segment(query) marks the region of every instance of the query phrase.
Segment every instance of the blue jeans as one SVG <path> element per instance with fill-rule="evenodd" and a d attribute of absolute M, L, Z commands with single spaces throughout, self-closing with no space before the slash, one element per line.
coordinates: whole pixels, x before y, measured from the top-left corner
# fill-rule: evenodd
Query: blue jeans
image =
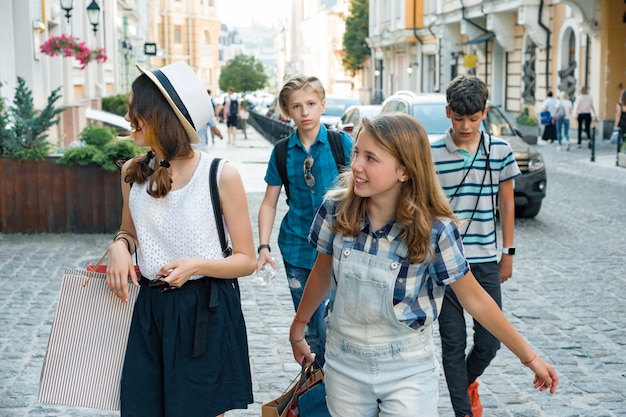
<path fill-rule="evenodd" d="M 325 362 L 324 356 L 325 350 L 327 325 L 325 319 L 327 312 L 329 300 L 328 294 L 310 319 L 310 321 L 305 331 L 306 340 L 310 347 L 312 352 L 316 354 L 316 359 L 321 368 Z M 306 282 L 311 271 L 310 269 L 300 268 L 292 265 L 283 260 L 294 307 L 296 311 L 302 298 Z"/>
<path fill-rule="evenodd" d="M 562 141 L 562 137 L 564 137 L 567 144 L 568 143 L 570 142 L 569 133 L 570 122 L 568 118 L 563 118 L 565 119 L 556 120 L 557 140 L 559 145 L 561 145 Z"/>
<path fill-rule="evenodd" d="M 495 356 L 500 346 L 500 341 L 474 320 L 474 343 L 469 355 L 465 356 L 467 334 L 463 309 L 452 289 L 447 286 L 439 319 L 439 326 L 442 345 L 442 361 L 451 401 L 456 417 L 473 416 L 467 389 L 485 370 Z M 501 308 L 502 304 L 499 267 L 495 261 L 481 264 L 471 264 L 471 270 L 479 283 Z"/>

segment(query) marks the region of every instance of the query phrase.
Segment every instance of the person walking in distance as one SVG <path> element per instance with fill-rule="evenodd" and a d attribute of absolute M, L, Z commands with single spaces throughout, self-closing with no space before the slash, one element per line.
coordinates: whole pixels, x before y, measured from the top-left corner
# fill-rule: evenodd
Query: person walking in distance
<path fill-rule="evenodd" d="M 573 106 L 573 105 L 566 91 L 562 91 L 556 106 L 555 115 L 556 129 L 558 145 L 557 149 L 561 150 L 563 138 L 565 139 L 566 149 L 568 152 L 570 149 L 570 139 L 569 134 L 570 122 L 570 118 Z"/>
<path fill-rule="evenodd" d="M 227 122 L 228 138 L 228 143 L 234 145 L 235 143 L 237 132 L 238 121 L 240 109 L 240 103 L 237 94 L 235 94 L 234 90 L 231 86 L 228 90 L 228 94 L 226 97 L 224 102 L 225 114 Z"/>
<path fill-rule="evenodd" d="M 506 141 L 484 133 L 480 127 L 487 114 L 488 87 L 478 77 L 460 75 L 450 82 L 446 91 L 447 100 L 446 113 L 452 124 L 445 137 L 432 143 L 431 149 L 438 178 L 454 212 L 461 220 L 461 238 L 472 273 L 478 283 L 494 301 L 501 309 L 501 283 L 511 278 L 513 269 L 515 208 L 514 203 L 514 179 L 521 175 L 510 146 Z M 446 287 L 439 321 L 442 349 L 442 360 L 451 401 L 456 417 L 482 417 L 482 407 L 478 392 L 478 378 L 485 370 L 495 356 L 501 343 L 480 320 L 474 320 L 473 346 L 466 356 L 467 337 L 463 303 L 459 292 L 452 287 Z M 496 197 L 502 231 L 502 252 L 499 264 L 496 236 Z"/>
<path fill-rule="evenodd" d="M 553 92 L 549 91 L 546 98 L 543 103 L 543 111 L 550 111 L 550 122 L 544 126 L 544 131 L 542 135 L 542 140 L 550 141 L 551 144 L 557 139 L 557 135 L 555 121 L 555 117 L 554 119 L 556 108 L 557 100 L 553 96 Z"/>
<path fill-rule="evenodd" d="M 626 136 L 626 89 L 623 89 L 620 95 L 620 98 L 616 105 L 615 120 L 614 126 L 614 130 L 621 130 L 622 137 L 622 141 L 624 141 L 624 136 Z"/>
<path fill-rule="evenodd" d="M 241 128 L 244 134 L 244 140 L 247 140 L 247 122 L 249 118 L 249 103 L 248 101 L 244 99 L 241 103 L 241 108 L 239 116 L 240 116 L 241 122 Z"/>
<path fill-rule="evenodd" d="M 316 359 L 304 331 L 307 322 L 330 291 L 331 297 L 326 348 L 325 377 L 327 406 L 332 417 L 438 417 L 439 365 L 433 343 L 433 325 L 440 311 L 444 289 L 452 288 L 462 305 L 507 346 L 534 374 L 533 387 L 555 393 L 559 379 L 554 369 L 538 356 L 507 320 L 495 302 L 476 281 L 464 256 L 456 217 L 440 187 L 434 170 L 427 134 L 418 121 L 406 114 L 388 113 L 370 119 L 364 118 L 357 133 L 350 170 L 340 175 L 339 185 L 328 192 L 314 219 L 307 239 L 319 251 L 289 333 L 295 361 L 311 363 Z"/>
<path fill-rule="evenodd" d="M 215 136 L 218 136 L 222 141 L 223 137 L 221 131 L 217 125 L 217 121 L 215 115 L 215 105 L 214 100 L 211 96 L 211 90 L 207 88 L 207 93 L 210 97 L 213 111 L 213 115 L 205 125 L 198 130 L 198 135 L 200 138 L 200 143 L 204 145 L 208 145 L 208 140 L 207 131 L 210 131 L 211 138 L 212 144 L 215 144 Z"/>
<path fill-rule="evenodd" d="M 141 75 L 133 81 L 126 118 L 132 126 L 135 145 L 150 148 L 147 153 L 128 160 L 121 170 L 123 202 L 120 231 L 110 249 L 105 283 L 121 301 L 128 301 L 128 276 L 140 289 L 134 308 L 121 377 L 121 417 L 184 416 L 222 416 L 227 410 L 247 408 L 253 399 L 246 330 L 237 283 L 233 278 L 250 275 L 254 270 L 255 261 L 253 236 L 246 195 L 240 175 L 235 167 L 204 152 L 194 150 L 192 144 L 200 141 L 195 129 L 205 125 L 213 116 L 210 98 L 192 69 L 182 61 L 149 72 L 138 66 Z M 212 171 L 217 181 L 222 216 L 216 218 L 213 208 L 210 181 Z M 227 240 L 231 242 L 232 254 L 222 250 L 217 222 L 223 222 Z M 132 253 L 136 253 L 141 274 L 135 273 Z"/>
<path fill-rule="evenodd" d="M 279 92 L 278 99 L 280 110 L 284 116 L 292 119 L 297 127 L 288 137 L 277 143 L 270 157 L 265 177 L 267 188 L 258 213 L 258 225 L 260 244 L 258 248 L 257 270 L 259 271 L 268 263 L 277 268 L 271 255 L 270 238 L 276 214 L 277 203 L 283 185 L 287 195 L 289 208 L 281 223 L 278 241 L 294 306 L 297 310 L 317 253 L 307 241 L 307 234 L 325 193 L 334 184 L 340 168 L 333 150 L 333 143 L 337 144 L 344 161 L 349 161 L 352 148 L 352 140 L 347 134 L 328 131 L 321 123 L 321 116 L 325 108 L 325 90 L 319 78 L 303 75 L 296 75 L 288 79 Z M 321 366 L 324 362 L 324 349 L 326 338 L 326 325 L 325 320 L 327 297 L 310 316 L 307 325 L 307 336 Z"/>
<path fill-rule="evenodd" d="M 576 99 L 574 107 L 574 112 L 577 116 L 578 128 L 578 141 L 577 148 L 581 148 L 582 144 L 582 133 L 584 129 L 588 141 L 591 137 L 591 132 L 590 127 L 592 120 L 595 120 L 596 114 L 593 104 L 593 98 L 589 94 L 589 88 L 585 86 L 581 88 L 581 94 Z"/>

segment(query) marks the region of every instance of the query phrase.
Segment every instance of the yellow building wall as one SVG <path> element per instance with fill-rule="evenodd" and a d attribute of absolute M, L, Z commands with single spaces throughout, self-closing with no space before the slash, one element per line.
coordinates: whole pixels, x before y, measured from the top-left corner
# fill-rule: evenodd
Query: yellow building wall
<path fill-rule="evenodd" d="M 613 120 L 617 103 L 622 90 L 626 88 L 626 23 L 622 21 L 626 15 L 626 3 L 622 1 L 605 0 L 601 6 L 602 13 L 601 20 L 602 24 L 606 26 L 606 30 L 602 30 L 599 43 L 605 47 L 601 52 L 601 64 L 599 67 L 603 72 L 600 76 L 605 82 L 606 88 L 601 91 L 598 111 L 606 115 L 606 118 Z"/>

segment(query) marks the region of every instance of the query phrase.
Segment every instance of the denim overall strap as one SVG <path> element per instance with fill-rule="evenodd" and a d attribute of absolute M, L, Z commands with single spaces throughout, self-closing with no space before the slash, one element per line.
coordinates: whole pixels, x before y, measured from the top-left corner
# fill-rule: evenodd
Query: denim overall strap
<path fill-rule="evenodd" d="M 416 334 L 421 332 L 413 330 L 397 319 L 393 304 L 393 295 L 397 276 L 401 268 L 401 261 L 408 252 L 403 242 L 395 252 L 403 258 L 392 259 L 366 253 L 353 249 L 354 239 L 345 237 L 342 241 L 341 251 L 334 266 L 335 275 L 332 310 L 328 321 L 329 335 L 366 345 L 386 344 L 417 339 Z M 334 243 L 334 251 L 338 250 L 339 241 L 336 236 Z"/>

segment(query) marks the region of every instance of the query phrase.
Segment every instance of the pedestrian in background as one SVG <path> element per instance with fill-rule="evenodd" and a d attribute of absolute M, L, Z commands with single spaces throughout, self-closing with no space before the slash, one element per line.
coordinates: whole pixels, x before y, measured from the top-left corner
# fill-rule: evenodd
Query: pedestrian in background
<path fill-rule="evenodd" d="M 225 114 L 228 133 L 228 143 L 234 145 L 235 143 L 237 133 L 238 121 L 240 109 L 240 103 L 237 95 L 232 87 L 228 87 L 228 94 L 225 98 L 224 103 Z"/>
<path fill-rule="evenodd" d="M 285 117 L 290 117 L 297 126 L 288 139 L 285 161 L 277 161 L 276 146 L 270 157 L 265 177 L 267 188 L 259 210 L 258 223 L 260 244 L 258 248 L 257 270 L 259 271 L 268 263 L 277 268 L 271 255 L 270 238 L 276 215 L 276 209 L 282 186 L 289 190 L 288 197 L 289 208 L 281 223 L 278 239 L 294 307 L 298 308 L 309 275 L 313 266 L 317 253 L 306 239 L 317 210 L 321 204 L 325 193 L 333 186 L 339 172 L 331 148 L 328 131 L 321 123 L 321 116 L 325 109 L 325 90 L 320 80 L 316 77 L 301 75 L 295 75 L 284 84 L 279 93 L 278 100 L 280 110 Z M 307 324 L 307 336 L 321 366 L 324 362 L 324 349 L 326 338 L 326 324 L 324 320 L 328 298 L 320 304 L 314 314 L 308 316 L 310 320 Z M 345 161 L 349 161 L 352 148 L 352 139 L 346 134 L 342 132 L 339 137 Z M 289 184 L 284 184 L 280 174 L 278 164 L 283 164 Z"/>
<path fill-rule="evenodd" d="M 205 125 L 198 130 L 198 135 L 200 139 L 200 143 L 204 145 L 208 145 L 208 140 L 207 131 L 210 132 L 212 144 L 215 144 L 215 136 L 218 136 L 222 141 L 223 137 L 221 131 L 217 125 L 217 121 L 215 115 L 215 108 L 216 108 L 213 97 L 211 97 L 211 90 L 207 88 L 207 94 L 209 95 L 211 102 L 213 111 L 213 115 Z"/>
<path fill-rule="evenodd" d="M 241 127 L 243 131 L 244 135 L 244 139 L 247 140 L 247 122 L 249 118 L 249 103 L 248 101 L 244 99 L 241 103 L 241 109 L 239 114 L 241 121 Z"/>
<path fill-rule="evenodd" d="M 540 358 L 507 320 L 498 306 L 476 281 L 465 258 L 455 216 L 438 183 L 425 130 L 414 118 L 405 114 L 383 114 L 372 119 L 364 118 L 357 134 L 350 170 L 340 176 L 340 186 L 329 192 L 316 216 L 308 239 L 319 253 L 289 332 L 295 361 L 311 363 L 315 359 L 304 333 L 305 324 L 324 300 L 329 290 L 331 295 L 326 353 L 325 374 L 327 405 L 332 416 L 438 417 L 438 390 L 439 368 L 433 343 L 433 324 L 438 316 L 445 288 L 452 287 L 464 307 L 492 332 L 535 373 L 533 387 L 555 393 L 558 381 L 555 370 Z"/>
<path fill-rule="evenodd" d="M 626 88 L 621 93 L 620 98 L 616 105 L 616 110 L 614 119 L 615 121 L 614 126 L 614 130 L 621 129 L 622 137 L 626 136 Z"/>
<path fill-rule="evenodd" d="M 566 146 L 566 150 L 570 151 L 570 139 L 569 134 L 570 122 L 570 118 L 573 106 L 568 94 L 564 91 L 562 91 L 558 100 L 555 112 L 556 129 L 558 145 L 557 150 L 561 150 L 562 143 L 562 139 L 565 138 Z"/>
<path fill-rule="evenodd" d="M 251 274 L 254 269 L 254 245 L 246 195 L 238 170 L 228 163 L 220 161 L 217 174 L 223 218 L 215 218 L 210 195 L 209 170 L 214 157 L 191 147 L 199 138 L 193 126 L 204 126 L 212 116 L 211 100 L 193 70 L 182 61 L 149 72 L 139 67 L 141 75 L 133 82 L 126 119 L 131 123 L 135 145 L 151 148 L 147 153 L 126 161 L 121 172 L 123 200 L 121 227 L 115 242 L 111 245 L 106 281 L 113 293 L 124 301 L 128 300 L 128 278 L 141 287 L 135 304 L 121 380 L 121 416 L 143 417 L 166 416 L 218 416 L 231 409 L 245 409 L 253 401 L 246 329 L 238 290 L 232 278 Z M 216 222 L 224 221 L 232 246 L 232 256 L 223 254 Z M 132 256 L 135 251 L 142 276 L 135 274 Z"/>
<path fill-rule="evenodd" d="M 460 75 L 450 82 L 446 91 L 447 102 L 446 113 L 452 125 L 444 138 L 432 143 L 431 149 L 438 178 L 454 212 L 462 220 L 461 238 L 474 278 L 500 309 L 502 305 L 501 283 L 511 278 L 513 269 L 515 212 L 514 191 L 514 179 L 521 175 L 510 145 L 505 141 L 482 132 L 481 125 L 487 114 L 488 87 L 478 77 Z M 479 395 L 477 378 L 481 376 L 495 356 L 500 346 L 498 339 L 479 321 L 474 320 L 473 346 L 466 356 L 467 335 L 463 304 L 460 293 L 452 287 L 446 287 L 439 322 L 442 347 L 443 366 L 451 401 L 457 417 L 482 417 L 482 406 Z M 502 232 L 502 255 L 499 263 L 496 236 L 496 206 L 498 210 Z M 548 108 L 554 110 L 550 102 Z"/>
<path fill-rule="evenodd" d="M 557 137 L 555 121 L 554 117 L 555 113 L 557 100 L 553 96 L 553 92 L 549 91 L 546 98 L 543 103 L 543 110 L 550 112 L 551 119 L 549 123 L 544 126 L 544 130 L 542 136 L 542 140 L 549 140 L 552 144 Z"/>
<path fill-rule="evenodd" d="M 574 107 L 574 112 L 577 116 L 578 128 L 578 141 L 577 148 L 581 149 L 582 139 L 582 132 L 585 131 L 586 137 L 589 141 L 591 138 L 591 133 L 590 129 L 591 121 L 596 119 L 596 113 L 593 104 L 593 99 L 589 94 L 589 88 L 585 86 L 581 88 L 581 94 L 576 99 Z"/>

